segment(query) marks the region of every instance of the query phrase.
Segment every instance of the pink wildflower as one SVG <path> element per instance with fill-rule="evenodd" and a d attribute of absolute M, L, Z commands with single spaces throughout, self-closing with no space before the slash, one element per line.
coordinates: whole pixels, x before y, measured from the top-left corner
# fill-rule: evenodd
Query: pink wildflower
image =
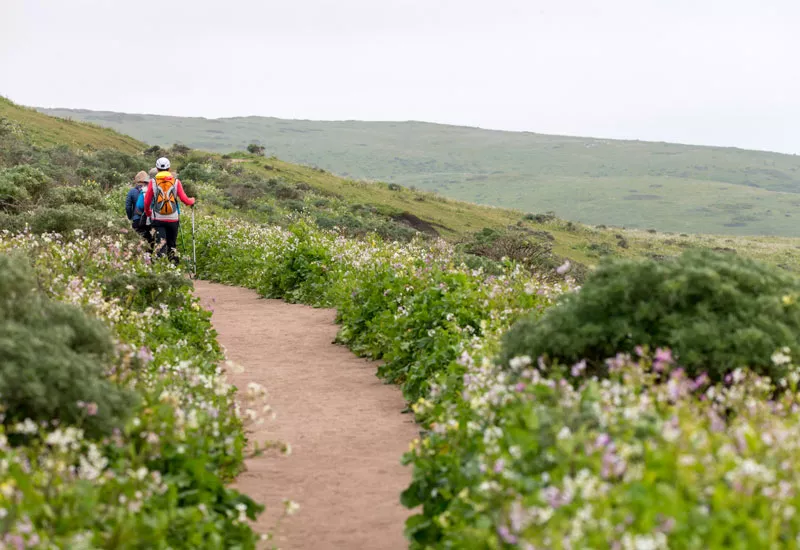
<path fill-rule="evenodd" d="M 516 544 L 518 538 L 512 534 L 506 526 L 500 526 L 497 530 L 498 534 L 501 538 L 505 542 L 509 544 Z"/>
<path fill-rule="evenodd" d="M 143 346 L 140 349 L 137 354 L 137 358 L 144 363 L 149 363 L 153 358 L 153 354 L 148 348 Z"/>
<path fill-rule="evenodd" d="M 671 363 L 673 359 L 672 356 L 671 350 L 669 349 L 657 348 L 655 356 L 656 360 Z"/>
<path fill-rule="evenodd" d="M 581 375 L 585 371 L 586 367 L 586 363 L 585 358 L 571 367 L 571 373 L 573 377 L 577 377 Z"/>

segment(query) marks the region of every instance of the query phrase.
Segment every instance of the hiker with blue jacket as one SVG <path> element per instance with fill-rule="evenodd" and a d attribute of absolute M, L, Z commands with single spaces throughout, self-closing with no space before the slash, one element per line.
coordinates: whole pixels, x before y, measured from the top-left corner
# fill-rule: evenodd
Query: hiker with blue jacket
<path fill-rule="evenodd" d="M 133 186 L 126 196 L 126 202 L 125 206 L 127 216 L 131 223 L 132 228 L 147 242 L 151 252 L 155 241 L 151 227 L 146 224 L 147 220 L 144 212 L 143 201 L 145 193 L 144 186 L 148 184 L 150 179 L 146 171 L 141 171 L 135 175 Z"/>

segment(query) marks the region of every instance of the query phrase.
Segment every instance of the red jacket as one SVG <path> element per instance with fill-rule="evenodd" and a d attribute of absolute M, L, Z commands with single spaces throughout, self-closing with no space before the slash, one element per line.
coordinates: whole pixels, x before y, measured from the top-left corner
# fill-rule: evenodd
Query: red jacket
<path fill-rule="evenodd" d="M 145 214 L 148 218 L 152 218 L 152 204 L 154 197 L 153 185 L 154 181 L 152 179 L 148 185 L 144 200 L 145 208 Z M 188 206 L 192 206 L 195 202 L 195 198 L 189 198 L 185 193 L 181 182 L 178 178 L 176 181 L 176 192 L 179 199 Z M 166 223 L 177 223 L 179 220 L 160 220 Z"/>

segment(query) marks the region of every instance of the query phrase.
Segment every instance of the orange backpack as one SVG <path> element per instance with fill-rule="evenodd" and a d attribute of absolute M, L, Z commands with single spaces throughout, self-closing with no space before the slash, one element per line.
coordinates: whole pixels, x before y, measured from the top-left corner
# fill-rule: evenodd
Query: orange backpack
<path fill-rule="evenodd" d="M 179 212 L 177 198 L 177 189 L 176 180 L 169 171 L 161 171 L 155 175 L 153 190 L 154 192 L 153 207 L 154 219 L 164 218 L 177 219 Z"/>

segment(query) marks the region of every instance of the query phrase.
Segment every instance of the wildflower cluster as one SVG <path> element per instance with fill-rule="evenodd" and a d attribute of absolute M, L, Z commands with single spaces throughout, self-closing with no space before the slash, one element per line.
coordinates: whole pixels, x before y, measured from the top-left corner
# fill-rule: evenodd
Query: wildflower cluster
<path fill-rule="evenodd" d="M 621 355 L 608 361 L 609 379 L 580 376 L 581 364 L 565 369 L 526 357 L 516 357 L 509 368 L 468 356 L 463 401 L 447 408 L 423 402 L 416 406 L 432 419 L 427 437 L 414 443 L 405 460 L 415 465 L 415 481 L 403 496 L 407 506 L 423 505 L 423 512 L 409 520 L 408 532 L 416 546 L 555 548 L 797 548 L 800 526 L 796 513 L 800 500 L 800 483 L 795 475 L 800 430 L 797 421 L 799 368 L 789 367 L 787 377 L 776 382 L 740 368 L 723 381 L 714 385 L 705 373 L 692 377 L 674 363 L 668 350 L 658 350 L 652 354 L 640 349 L 638 356 Z M 567 374 L 581 377 L 579 384 L 568 383 Z"/>
<path fill-rule="evenodd" d="M 379 375 L 387 380 L 401 384 L 407 399 L 412 402 L 424 395 L 437 377 L 448 375 L 448 367 L 459 368 L 455 359 L 475 341 L 481 341 L 484 334 L 503 330 L 522 314 L 544 310 L 565 287 L 550 284 L 532 277 L 530 273 L 509 262 L 503 274 L 489 276 L 458 263 L 451 247 L 442 240 L 433 244 L 384 242 L 376 236 L 366 240 L 348 239 L 332 231 L 323 231 L 301 220 L 287 229 L 274 226 L 257 226 L 240 220 L 205 219 L 197 241 L 198 274 L 205 278 L 255 289 L 265 296 L 336 308 L 341 329 L 337 339 L 360 354 L 383 360 Z"/>
<path fill-rule="evenodd" d="M 65 239 L 56 234 L 0 234 L 0 254 L 12 253 L 31 262 L 41 293 L 53 300 L 73 304 L 108 326 L 114 340 L 112 357 L 108 358 L 106 379 L 136 395 L 134 410 L 105 436 L 93 437 L 84 429 L 89 420 L 106 414 L 101 403 L 79 399 L 74 406 L 84 420 L 68 424 L 56 418 L 36 421 L 26 419 L 0 428 L 0 548 L 254 548 L 258 538 L 249 525 L 262 507 L 226 485 L 240 471 L 246 451 L 245 423 L 258 422 L 269 415 L 263 388 L 253 386 L 237 404 L 234 387 L 226 381 L 221 353 L 210 324 L 210 313 L 201 308 L 188 282 L 158 289 L 157 281 L 183 279 L 173 267 L 162 262 L 152 263 L 144 252 L 124 239 L 108 236 Z M 132 284 L 117 285 L 120 274 L 129 274 Z M 149 299 L 140 299 L 145 288 Z"/>

